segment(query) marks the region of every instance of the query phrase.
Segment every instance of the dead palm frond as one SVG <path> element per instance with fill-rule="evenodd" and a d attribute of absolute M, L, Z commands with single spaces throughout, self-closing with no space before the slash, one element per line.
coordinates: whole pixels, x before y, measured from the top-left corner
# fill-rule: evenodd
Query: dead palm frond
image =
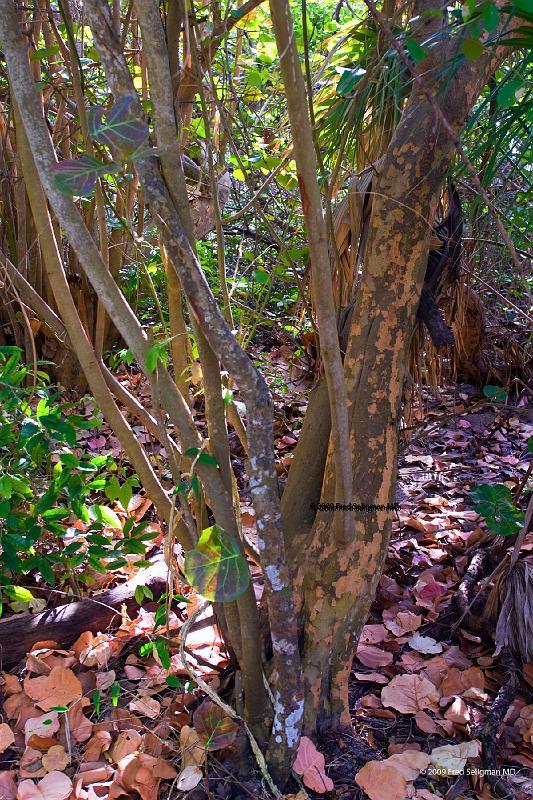
<path fill-rule="evenodd" d="M 517 561 L 513 566 L 508 556 L 508 562 L 502 569 L 488 597 L 484 613 L 496 626 L 495 640 L 496 644 L 496 655 L 505 647 L 520 659 L 522 663 L 533 662 L 533 557 L 530 556 Z"/>

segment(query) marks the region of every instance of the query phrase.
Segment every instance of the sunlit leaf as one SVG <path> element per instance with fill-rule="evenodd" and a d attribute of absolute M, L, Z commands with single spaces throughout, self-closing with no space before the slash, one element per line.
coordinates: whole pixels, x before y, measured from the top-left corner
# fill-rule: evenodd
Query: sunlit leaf
<path fill-rule="evenodd" d="M 114 528 L 118 529 L 123 528 L 120 519 L 114 511 L 107 506 L 103 505 L 95 505 L 90 506 L 90 511 L 94 518 L 109 525 Z"/>
<path fill-rule="evenodd" d="M 187 579 L 198 592 L 209 600 L 221 602 L 228 602 L 237 598 L 245 592 L 249 584 L 250 577 L 247 563 L 240 550 L 238 542 L 233 536 L 218 525 L 204 529 L 195 548 L 185 553 L 184 570 Z"/>

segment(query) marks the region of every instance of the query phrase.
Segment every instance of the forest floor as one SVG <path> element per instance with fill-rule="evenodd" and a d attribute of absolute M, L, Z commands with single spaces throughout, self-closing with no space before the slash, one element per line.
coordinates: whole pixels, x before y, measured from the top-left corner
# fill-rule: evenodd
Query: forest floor
<path fill-rule="evenodd" d="M 402 434 L 398 512 L 387 564 L 353 663 L 351 694 L 353 736 L 327 735 L 317 745 L 325 757 L 325 773 L 335 785 L 325 796 L 347 800 L 369 796 L 373 800 L 431 800 L 506 796 L 522 800 L 533 797 L 533 663 L 518 666 L 516 684 L 508 650 L 494 656 L 494 622 L 482 616 L 488 589 L 482 585 L 509 548 L 506 541 L 488 533 L 468 494 L 477 484 L 504 484 L 521 498 L 532 457 L 526 444 L 533 433 L 533 408 L 520 402 L 516 406 L 490 402 L 467 385 L 442 389 L 437 399 L 426 391 Z M 92 800 L 123 797 L 150 800 L 183 797 L 193 800 L 242 800 L 259 795 L 257 777 L 242 770 L 244 745 L 242 730 L 191 681 L 191 669 L 208 683 L 211 690 L 230 701 L 235 679 L 208 607 L 187 634 L 187 664 L 183 662 L 175 634 L 202 600 L 178 581 L 180 596 L 171 613 L 168 628 L 157 624 L 161 606 L 145 596 L 142 609 L 129 617 L 124 608 L 121 626 L 95 634 L 84 630 L 74 643 L 40 641 L 14 669 L 3 673 L 3 702 L 0 729 L 0 800 Z M 305 401 L 296 391 L 276 398 L 277 447 L 281 478 L 289 463 Z M 233 441 L 233 464 L 243 496 L 243 526 L 253 535 L 254 517 L 249 501 L 244 461 L 237 441 Z M 119 454 L 116 440 L 105 426 L 85 444 L 95 451 Z M 137 495 L 128 509 L 115 509 L 158 526 L 145 497 Z M 267 352 L 269 362 L 289 371 L 286 355 L 277 345 Z M 141 377 L 131 374 L 120 377 L 143 398 Z M 531 609 L 523 608 L 524 620 L 512 621 L 531 633 Z M 521 558 L 532 560 L 533 536 L 523 542 Z M 481 743 L 488 732 L 496 744 L 494 751 L 481 753 Z M 115 574 L 115 581 L 135 575 L 134 565 Z M 157 646 L 157 635 L 167 634 L 168 649 Z M 305 798 L 304 790 L 295 783 L 292 797 Z M 261 591 L 261 573 L 254 567 L 258 596 Z M 149 442 L 148 433 L 137 426 L 137 435 Z M 500 775 L 482 774 L 492 766 Z M 166 455 L 154 442 L 154 454 Z M 109 576 L 98 584 L 106 590 Z"/>

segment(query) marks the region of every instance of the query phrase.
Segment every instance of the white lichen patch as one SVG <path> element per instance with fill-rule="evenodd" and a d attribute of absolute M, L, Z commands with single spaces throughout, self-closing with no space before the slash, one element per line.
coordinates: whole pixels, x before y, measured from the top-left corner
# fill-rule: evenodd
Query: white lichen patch
<path fill-rule="evenodd" d="M 270 583 L 274 591 L 281 591 L 284 587 L 284 585 L 280 578 L 280 574 L 278 568 L 273 565 L 268 565 L 265 569 L 266 576 Z"/>

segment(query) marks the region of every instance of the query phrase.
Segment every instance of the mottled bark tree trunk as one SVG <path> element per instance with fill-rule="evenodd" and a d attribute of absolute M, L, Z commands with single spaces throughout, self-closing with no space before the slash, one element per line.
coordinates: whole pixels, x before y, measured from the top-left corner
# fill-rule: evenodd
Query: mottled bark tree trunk
<path fill-rule="evenodd" d="M 416 90 L 407 104 L 374 183 L 374 199 L 362 279 L 352 319 L 345 363 L 353 469 L 353 503 L 367 506 L 390 507 L 396 500 L 398 430 L 403 384 L 430 245 L 431 229 L 442 181 L 454 153 L 450 137 L 443 129 L 429 100 Z M 366 619 L 383 567 L 392 526 L 392 510 L 379 509 L 355 511 L 355 540 L 340 548 L 333 534 L 333 513 L 320 510 L 300 554 L 288 551 L 290 563 L 296 565 L 303 633 L 303 662 L 305 690 L 304 732 L 309 733 L 327 727 L 343 728 L 349 725 L 348 682 L 354 648 Z M 453 128 L 460 132 L 486 80 L 495 68 L 499 58 L 494 57 L 464 65 L 440 97 L 440 105 Z M 334 461 L 329 449 L 321 500 L 331 504 L 335 493 Z"/>

